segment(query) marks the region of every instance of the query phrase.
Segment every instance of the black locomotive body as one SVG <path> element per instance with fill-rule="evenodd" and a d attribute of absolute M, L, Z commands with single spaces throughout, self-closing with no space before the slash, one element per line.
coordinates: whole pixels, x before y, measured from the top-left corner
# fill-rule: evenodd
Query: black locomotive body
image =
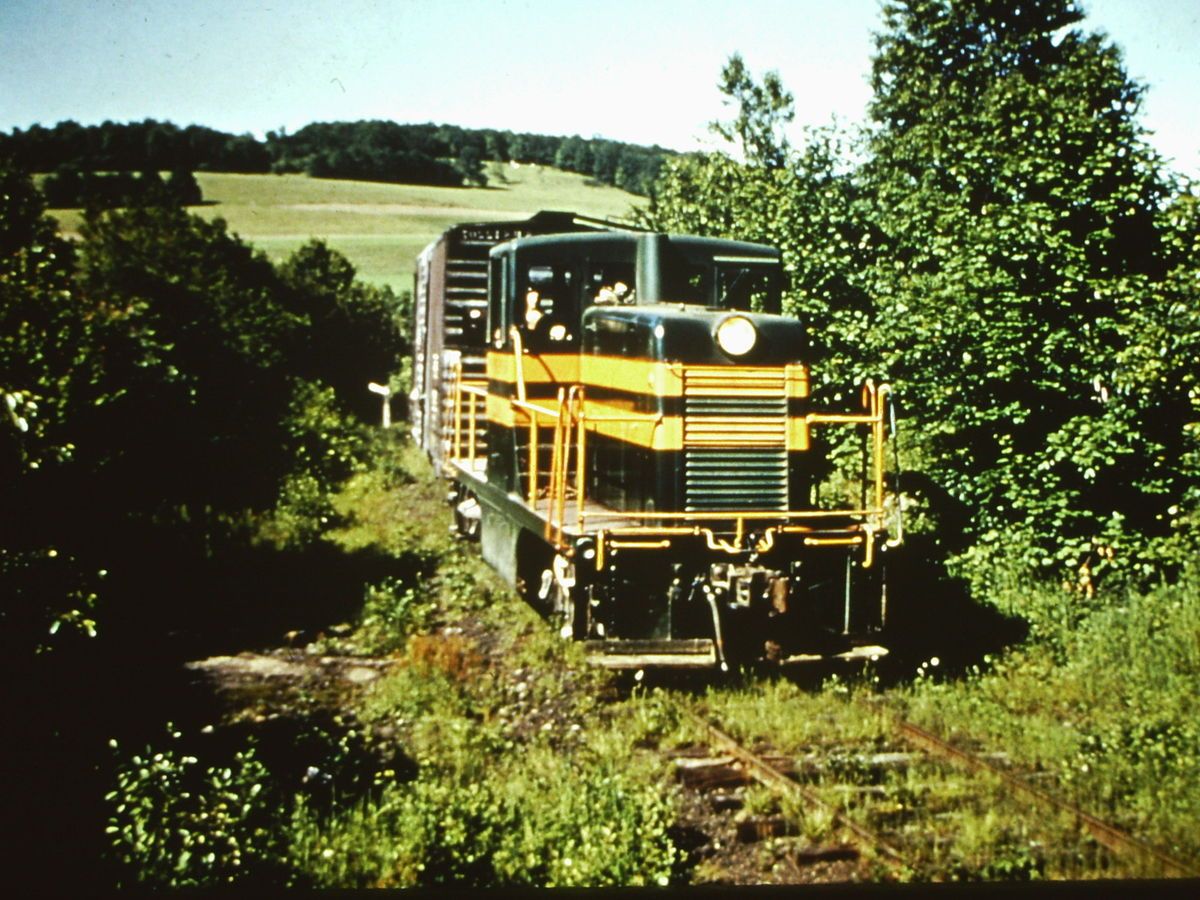
<path fill-rule="evenodd" d="M 763 245 L 676 235 L 596 230 L 596 223 L 582 224 L 589 231 L 523 236 L 495 244 L 488 255 L 486 304 L 470 346 L 425 346 L 425 357 L 441 360 L 436 389 L 412 405 L 425 419 L 418 431 L 427 450 L 451 480 L 457 528 L 481 540 L 483 557 L 530 600 L 551 614 L 564 636 L 586 641 L 596 661 L 612 666 L 714 666 L 763 658 L 785 660 L 824 654 L 880 653 L 867 642 L 887 616 L 883 559 L 896 540 L 890 522 L 884 463 L 888 428 L 888 386 L 864 385 L 861 410 L 835 413 L 813 407 L 803 324 L 779 313 L 783 275 L 778 252 Z M 855 428 L 862 438 L 862 475 L 851 500 L 829 497 L 828 466 L 813 432 L 828 428 Z M 431 285 L 428 270 L 418 273 L 418 300 Z M 433 405 L 439 410 L 436 439 L 429 427 Z"/>

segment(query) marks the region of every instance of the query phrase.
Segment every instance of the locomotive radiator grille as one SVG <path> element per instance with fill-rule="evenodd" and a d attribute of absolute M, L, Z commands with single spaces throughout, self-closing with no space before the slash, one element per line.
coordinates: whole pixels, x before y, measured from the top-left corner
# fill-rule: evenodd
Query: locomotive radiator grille
<path fill-rule="evenodd" d="M 683 427 L 685 511 L 786 510 L 788 503 L 788 462 L 787 451 L 788 407 L 785 374 L 781 369 L 685 369 L 683 381 L 684 407 Z"/>
<path fill-rule="evenodd" d="M 787 458 L 784 449 L 740 449 L 721 450 L 689 448 L 685 451 L 685 477 L 686 499 L 685 512 L 737 510 L 786 510 L 788 497 Z"/>

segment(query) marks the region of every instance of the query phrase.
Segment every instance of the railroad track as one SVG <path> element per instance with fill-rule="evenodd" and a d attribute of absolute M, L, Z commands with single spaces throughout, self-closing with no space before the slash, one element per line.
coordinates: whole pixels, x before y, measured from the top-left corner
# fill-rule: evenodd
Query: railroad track
<path fill-rule="evenodd" d="M 1068 814 L 1097 841 L 1115 854 L 1143 861 L 1158 869 L 1164 877 L 1200 878 L 1200 869 L 1175 859 L 1144 841 L 1086 812 L 1075 805 L 1033 786 L 1023 779 L 1004 770 L 978 755 L 962 749 L 907 721 L 897 720 L 895 724 L 898 733 L 911 743 L 932 754 L 954 762 L 976 771 L 986 772 L 998 778 L 1009 789 L 1043 808 L 1059 810 Z"/>
<path fill-rule="evenodd" d="M 809 861 L 857 860 L 865 847 L 898 875 L 909 869 L 903 853 L 880 834 L 858 823 L 790 776 L 780 765 L 748 748 L 711 722 L 692 712 L 688 716 L 695 725 L 702 729 L 713 748 L 723 753 L 749 777 L 781 796 L 797 801 L 806 808 L 820 810 L 832 823 L 849 833 L 860 842 L 861 847 L 843 844 L 807 848 L 803 855 Z M 786 835 L 787 829 L 751 827 L 740 829 L 742 840 L 769 836 L 772 832 L 781 831 Z M 717 757 L 717 765 L 723 765 L 723 757 Z"/>
<path fill-rule="evenodd" d="M 794 760 L 770 750 L 752 750 L 702 714 L 685 713 L 716 756 L 677 760 L 681 781 L 694 791 L 711 791 L 752 780 L 787 802 L 784 807 L 814 812 L 831 824 L 826 834 L 836 834 L 849 840 L 794 847 L 786 857 L 794 876 L 787 881 L 826 880 L 808 877 L 801 867 L 808 863 L 834 860 L 855 861 L 857 866 L 841 872 L 841 877 L 852 880 L 875 878 L 904 880 L 945 877 L 945 859 L 938 863 L 938 834 L 953 834 L 967 827 L 953 820 L 953 810 L 919 809 L 920 803 L 891 802 L 905 812 L 898 822 L 871 809 L 871 803 L 850 803 L 853 797 L 886 798 L 892 790 L 886 785 L 805 783 L 792 769 Z M 958 747 L 909 722 L 894 717 L 890 729 L 898 747 L 906 744 L 917 752 L 876 752 L 870 757 L 879 765 L 941 767 L 946 762 L 977 778 L 962 785 L 968 803 L 989 810 L 992 804 L 1014 803 L 1013 816 L 1024 817 L 1030 832 L 1045 831 L 1051 840 L 1034 843 L 1043 857 L 1063 859 L 1088 857 L 1093 861 L 1083 869 L 1113 873 L 1113 864 L 1094 853 L 1097 844 L 1121 862 L 1115 873 L 1167 877 L 1200 878 L 1199 870 L 1032 784 L 996 763 L 1004 754 L 983 755 Z M 775 816 L 763 818 L 743 817 L 736 830 L 741 841 L 754 841 L 769 837 L 797 837 L 799 830 Z M 1031 871 L 999 867 L 951 872 L 951 877 L 1027 877 Z M 1051 824 L 1054 817 L 1073 822 L 1080 846 L 1069 847 L 1071 830 Z M 1074 877 L 1070 869 L 1052 868 L 1049 877 Z"/>

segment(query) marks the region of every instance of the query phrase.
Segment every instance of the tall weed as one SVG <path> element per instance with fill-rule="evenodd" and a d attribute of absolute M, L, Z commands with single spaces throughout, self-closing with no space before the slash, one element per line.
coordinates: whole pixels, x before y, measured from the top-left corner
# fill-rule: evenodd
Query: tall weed
<path fill-rule="evenodd" d="M 318 885 L 411 887 L 453 883 L 462 885 L 589 886 L 667 884 L 678 856 L 667 830 L 674 821 L 673 802 L 654 767 L 631 762 L 629 740 L 621 733 L 605 731 L 567 752 L 543 735 L 526 742 L 505 735 L 501 722 L 490 718 L 491 682 L 458 642 L 446 638 L 444 650 L 433 637 L 410 642 L 406 663 L 378 684 L 363 706 L 366 718 L 398 728 L 421 769 L 414 782 L 385 784 L 379 793 L 327 818 L 301 807 L 293 820 L 293 859 Z"/>

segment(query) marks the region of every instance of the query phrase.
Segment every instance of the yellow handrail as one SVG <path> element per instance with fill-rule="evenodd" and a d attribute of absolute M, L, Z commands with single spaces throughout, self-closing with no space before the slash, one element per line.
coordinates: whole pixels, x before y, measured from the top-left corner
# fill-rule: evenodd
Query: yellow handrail
<path fill-rule="evenodd" d="M 522 402 L 526 401 L 526 389 L 523 368 L 523 344 L 519 329 L 515 325 L 509 330 L 513 341 L 514 359 L 518 400 Z"/>
<path fill-rule="evenodd" d="M 546 539 L 562 548 L 566 537 L 566 510 L 569 484 L 574 483 L 577 519 L 574 527 L 582 534 L 589 519 L 603 519 L 605 531 L 626 536 L 712 533 L 699 522 L 736 522 L 737 545 L 747 522 L 773 522 L 770 533 L 804 533 L 820 527 L 821 521 L 848 517 L 862 521 L 836 528 L 860 535 L 846 540 L 859 543 L 864 537 L 887 530 L 884 522 L 885 482 L 885 412 L 890 386 L 867 381 L 862 389 L 863 414 L 810 413 L 805 416 L 806 424 L 869 425 L 872 433 L 872 507 L 825 510 L 766 510 L 687 512 L 614 511 L 606 509 L 589 515 L 586 509 L 587 431 L 614 422 L 653 424 L 662 420 L 662 415 L 620 415 L 588 414 L 584 385 L 576 384 L 559 388 L 553 407 L 528 401 L 522 363 L 523 347 L 518 329 L 512 330 L 517 368 L 517 397 L 510 401 L 512 408 L 529 416 L 529 471 L 527 493 L 530 508 L 537 511 L 542 473 L 539 463 L 541 417 L 552 421 L 554 432 L 550 470 L 546 474 Z M 452 443 L 454 457 L 462 460 L 462 421 L 466 412 L 467 462 L 473 465 L 479 449 L 476 422 L 477 398 L 488 398 L 486 381 L 464 381 L 461 360 L 453 368 L 454 429 Z M 685 519 L 693 525 L 672 525 Z M 821 543 L 836 539 L 822 538 Z"/>
<path fill-rule="evenodd" d="M 572 390 L 568 403 L 576 412 L 578 427 L 578 435 L 576 451 L 576 471 L 575 476 L 577 500 L 577 515 L 578 521 L 582 522 L 584 517 L 585 499 L 586 422 L 584 387 L 580 385 L 575 385 Z"/>
<path fill-rule="evenodd" d="M 561 545 L 565 526 L 566 492 L 571 449 L 571 432 L 572 422 L 569 405 L 565 401 L 564 391 L 560 389 L 558 395 L 562 433 L 559 467 L 556 477 L 554 492 L 555 496 L 554 512 L 557 523 L 556 545 Z"/>
<path fill-rule="evenodd" d="M 528 501 L 531 509 L 536 509 L 539 460 L 540 448 L 540 437 L 538 428 L 537 415 L 530 415 L 529 440 L 529 470 Z"/>
<path fill-rule="evenodd" d="M 554 515 L 558 505 L 558 496 L 559 472 L 563 465 L 563 447 L 565 442 L 563 407 L 564 390 L 560 388 L 558 392 L 559 413 L 555 421 L 554 437 L 552 447 L 551 466 L 548 483 L 546 523 L 544 533 L 547 540 L 555 542 Z"/>
<path fill-rule="evenodd" d="M 874 506 L 882 512 L 884 504 L 884 475 L 883 471 L 884 459 L 884 435 L 883 394 L 876 386 L 873 381 L 868 380 L 866 386 L 869 402 L 871 406 L 873 418 L 872 430 L 873 434 L 873 451 L 875 498 Z"/>

